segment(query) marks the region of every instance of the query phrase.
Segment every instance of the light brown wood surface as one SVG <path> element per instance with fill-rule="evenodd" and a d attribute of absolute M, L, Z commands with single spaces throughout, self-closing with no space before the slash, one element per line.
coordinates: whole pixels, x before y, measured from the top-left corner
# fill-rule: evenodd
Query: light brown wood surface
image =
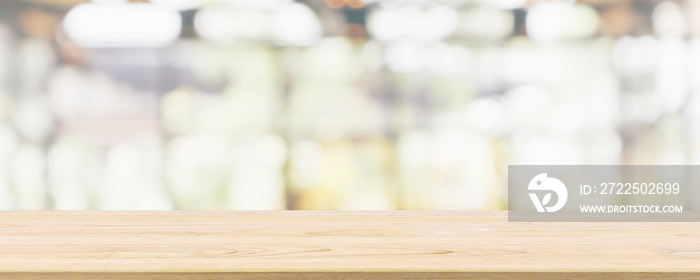
<path fill-rule="evenodd" d="M 301 211 L 105 211 L 100 212 L 68 211 L 19 211 L 0 213 L 0 279 L 541 279 L 604 278 L 651 279 L 668 278 L 700 279 L 700 223 L 508 223 L 506 212 L 457 211 L 441 212 L 397 211 L 382 212 L 368 211 L 345 212 Z"/>

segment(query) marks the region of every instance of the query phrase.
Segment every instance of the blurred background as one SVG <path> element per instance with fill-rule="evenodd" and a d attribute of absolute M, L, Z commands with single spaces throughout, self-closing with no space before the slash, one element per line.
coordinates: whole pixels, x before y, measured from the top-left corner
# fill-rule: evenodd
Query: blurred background
<path fill-rule="evenodd" d="M 148 1 L 12 0 L 0 2 L 0 209 L 343 209 L 506 209 L 508 164 L 700 164 L 700 5 L 700 0 L 664 1 L 589 0 L 573 1 L 491 0 L 384 0 L 152 0 Z"/>

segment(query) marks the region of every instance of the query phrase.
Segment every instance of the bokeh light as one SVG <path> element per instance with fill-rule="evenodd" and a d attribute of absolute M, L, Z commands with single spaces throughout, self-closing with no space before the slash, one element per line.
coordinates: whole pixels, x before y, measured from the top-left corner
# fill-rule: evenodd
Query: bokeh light
<path fill-rule="evenodd" d="M 460 0 L 456 1 L 328 0 L 144 0 L 134 1 L 114 0 L 57 2 L 18 0 L 0 4 L 0 209 L 328 209 L 332 210 L 385 209 L 505 209 L 508 164 L 695 164 L 700 161 L 700 97 L 700 46 L 698 22 L 700 7 L 695 1 L 592 1 Z"/>

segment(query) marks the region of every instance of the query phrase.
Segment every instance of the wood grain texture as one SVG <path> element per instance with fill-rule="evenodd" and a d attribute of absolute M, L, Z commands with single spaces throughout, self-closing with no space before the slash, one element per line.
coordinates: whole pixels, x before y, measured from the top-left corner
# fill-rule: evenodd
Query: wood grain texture
<path fill-rule="evenodd" d="M 454 211 L 425 212 L 413 211 L 365 211 L 343 212 L 302 211 L 48 211 L 0 212 L 0 279 L 399 279 L 591 279 L 612 278 L 619 279 L 700 278 L 700 223 L 507 223 L 507 212 Z"/>

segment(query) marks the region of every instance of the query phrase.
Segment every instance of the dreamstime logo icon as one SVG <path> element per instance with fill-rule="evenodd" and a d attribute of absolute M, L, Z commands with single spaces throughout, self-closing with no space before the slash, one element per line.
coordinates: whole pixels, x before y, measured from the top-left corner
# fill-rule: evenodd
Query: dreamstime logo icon
<path fill-rule="evenodd" d="M 557 202 L 552 206 L 547 207 L 546 205 L 551 201 L 551 192 L 549 192 L 540 200 L 535 192 L 529 192 L 529 195 L 538 212 L 555 212 L 564 207 L 568 197 L 568 193 L 565 185 L 559 180 L 555 178 L 547 177 L 547 173 L 542 173 L 535 176 L 530 182 L 528 188 L 529 191 L 552 191 L 557 194 Z"/>

